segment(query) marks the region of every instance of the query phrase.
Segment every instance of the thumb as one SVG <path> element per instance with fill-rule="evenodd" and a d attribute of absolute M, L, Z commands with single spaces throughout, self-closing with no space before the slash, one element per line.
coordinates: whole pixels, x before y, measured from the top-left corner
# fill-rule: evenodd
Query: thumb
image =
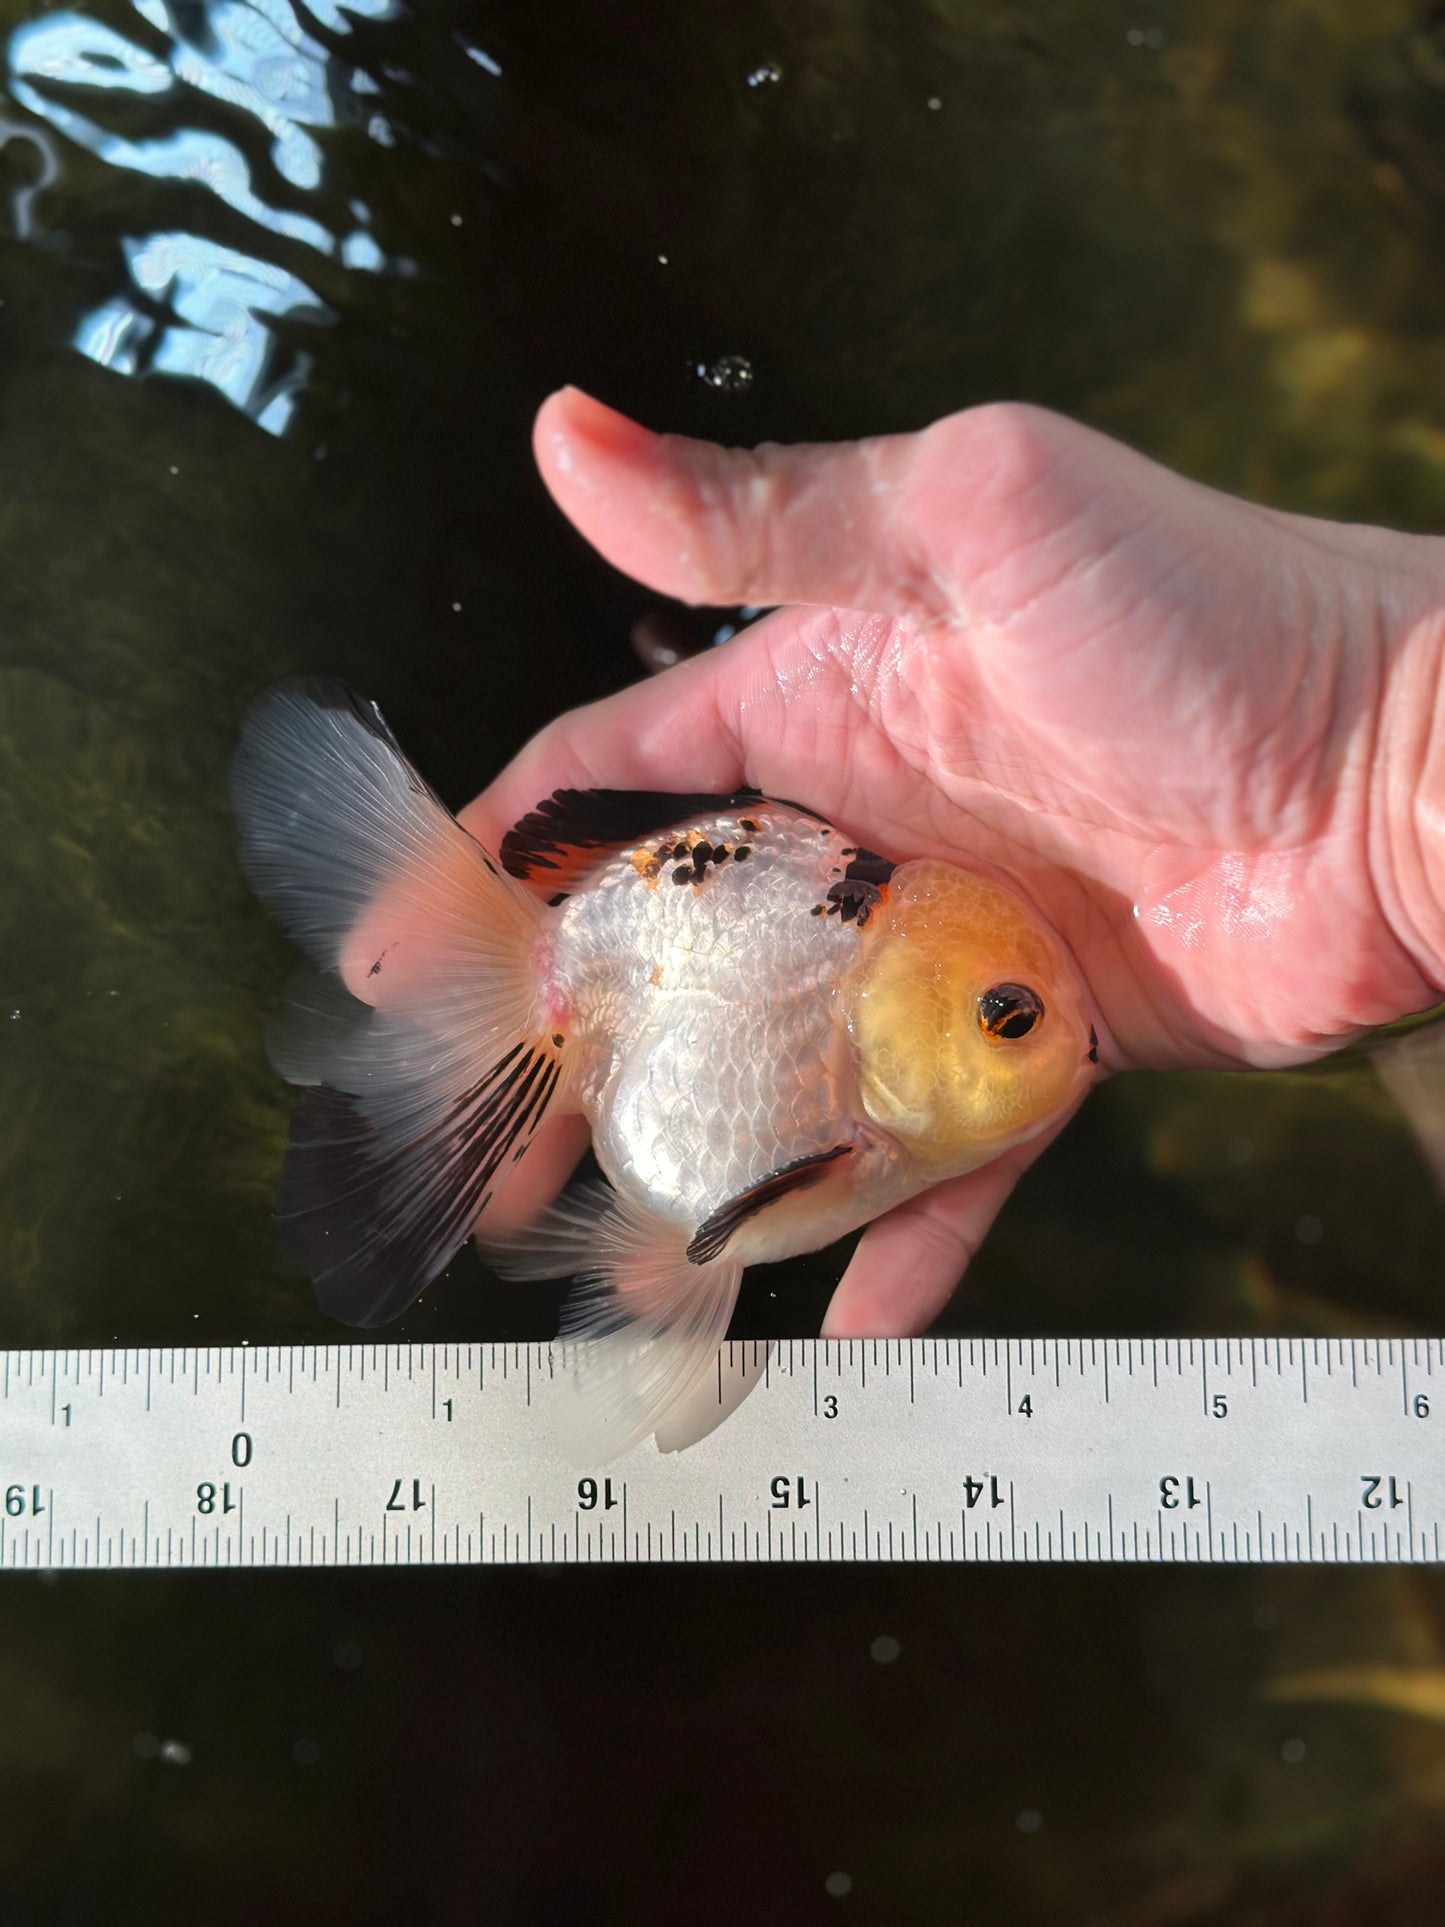
<path fill-rule="evenodd" d="M 657 435 L 574 388 L 565 388 L 545 401 L 534 427 L 534 451 L 543 479 L 558 505 L 587 540 L 621 571 L 665 594 L 696 605 L 808 603 L 886 614 L 937 612 L 937 596 L 919 597 L 931 571 L 919 563 L 917 536 L 898 513 L 917 436 L 893 436 L 852 443 L 730 449 L 679 435 Z"/>
<path fill-rule="evenodd" d="M 614 566 L 663 593 L 694 603 L 813 604 L 923 620 L 1008 620 L 1173 506 L 1208 520 L 1238 516 L 1241 507 L 1163 469 L 1097 432 L 1041 408 L 993 402 L 946 417 L 919 432 L 842 443 L 730 449 L 691 438 L 653 433 L 574 388 L 565 388 L 544 402 L 533 430 L 536 459 L 549 491 L 575 526 Z"/>

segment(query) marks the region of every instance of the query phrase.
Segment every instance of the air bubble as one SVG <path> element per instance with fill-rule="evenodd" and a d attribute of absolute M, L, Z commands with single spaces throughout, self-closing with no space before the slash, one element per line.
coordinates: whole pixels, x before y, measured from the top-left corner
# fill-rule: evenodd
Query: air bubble
<path fill-rule="evenodd" d="M 752 70 L 747 77 L 747 85 L 752 88 L 776 84 L 783 78 L 783 70 L 778 63 L 769 61 L 761 64 Z"/>
<path fill-rule="evenodd" d="M 750 391 L 754 378 L 754 370 L 750 361 L 741 355 L 730 354 L 718 357 L 711 361 L 697 364 L 695 373 L 706 385 L 720 392 L 733 395 L 743 395 Z"/>

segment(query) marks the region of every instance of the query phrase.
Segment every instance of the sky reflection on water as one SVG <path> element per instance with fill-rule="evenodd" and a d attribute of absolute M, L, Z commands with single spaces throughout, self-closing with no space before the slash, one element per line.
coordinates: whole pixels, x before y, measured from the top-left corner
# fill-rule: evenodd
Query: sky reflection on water
<path fill-rule="evenodd" d="M 155 179 L 196 182 L 255 226 L 365 272 L 384 272 L 391 265 L 368 230 L 365 204 L 349 203 L 357 228 L 340 235 L 311 213 L 274 205 L 255 189 L 250 162 L 233 142 L 212 131 L 186 126 L 154 139 L 126 139 L 74 103 L 76 88 L 110 94 L 173 99 L 183 109 L 188 89 L 253 116 L 270 138 L 270 158 L 280 178 L 300 195 L 314 195 L 322 185 L 324 151 L 310 131 L 364 118 L 371 138 L 386 146 L 395 140 L 388 122 L 364 104 L 378 89 L 370 74 L 333 54 L 304 29 L 287 0 L 216 0 L 203 8 L 203 32 L 187 31 L 164 0 L 131 0 L 140 19 L 171 42 L 163 58 L 98 21 L 71 11 L 45 15 L 16 29 L 6 52 L 12 99 L 58 134 L 113 166 Z M 280 367 L 270 323 L 283 317 L 318 326 L 335 319 L 330 308 L 301 277 L 263 258 L 188 232 L 168 231 L 122 240 L 130 283 L 81 318 L 73 344 L 91 360 L 125 375 L 170 374 L 202 379 L 272 435 L 284 432 L 311 363 L 303 352 Z M 42 178 L 15 195 L 11 218 L 21 240 L 35 237 L 34 199 L 60 167 L 54 143 L 44 127 L 4 120 L 0 140 L 28 140 L 42 156 Z M 383 19 L 393 10 L 393 0 L 316 0 L 309 10 L 321 26 L 339 35 L 351 31 L 348 14 Z"/>

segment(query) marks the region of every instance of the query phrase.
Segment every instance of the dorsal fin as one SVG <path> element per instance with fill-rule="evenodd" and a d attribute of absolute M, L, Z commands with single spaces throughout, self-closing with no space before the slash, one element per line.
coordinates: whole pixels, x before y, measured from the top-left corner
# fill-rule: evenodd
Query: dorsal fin
<path fill-rule="evenodd" d="M 724 794 L 600 789 L 556 791 L 521 819 L 503 838 L 499 853 L 504 869 L 514 877 L 564 892 L 608 850 L 625 848 L 663 830 L 724 811 L 784 807 L 815 818 L 817 813 L 746 787 Z"/>

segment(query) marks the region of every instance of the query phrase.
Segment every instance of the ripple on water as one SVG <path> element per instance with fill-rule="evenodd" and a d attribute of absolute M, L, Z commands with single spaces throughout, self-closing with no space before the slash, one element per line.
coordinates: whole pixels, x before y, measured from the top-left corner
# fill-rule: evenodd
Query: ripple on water
<path fill-rule="evenodd" d="M 394 139 L 389 122 L 360 104 L 379 90 L 373 76 L 319 44 L 286 0 L 219 0 L 204 8 L 202 31 L 185 30 L 164 0 L 132 0 L 137 16 L 171 43 L 163 56 L 97 20 L 69 11 L 49 13 L 16 28 L 7 46 L 9 92 L 36 123 L 0 122 L 0 141 L 28 139 L 43 156 L 42 177 L 17 195 L 11 216 L 20 239 L 36 238 L 35 197 L 58 176 L 67 142 L 118 168 L 154 179 L 196 183 L 264 234 L 300 244 L 355 271 L 380 274 L 392 266 L 369 231 L 365 204 L 350 202 L 355 228 L 339 233 L 303 204 L 319 197 L 325 154 L 313 132 L 364 118 L 371 137 L 386 146 Z M 206 382 L 270 434 L 284 432 L 313 362 L 305 352 L 279 353 L 273 325 L 282 319 L 315 327 L 334 320 L 331 308 L 301 276 L 256 253 L 174 228 L 122 241 L 126 281 L 80 319 L 73 343 L 88 358 L 125 376 L 180 375 Z M 181 125 L 155 138 L 129 138 L 110 125 L 136 99 L 152 98 L 182 114 L 200 96 L 251 116 L 267 136 L 269 160 L 298 205 L 278 205 L 256 188 L 250 163 L 236 143 L 205 127 Z M 317 0 L 308 13 L 335 35 L 350 32 L 350 16 L 386 17 L 394 0 Z"/>

